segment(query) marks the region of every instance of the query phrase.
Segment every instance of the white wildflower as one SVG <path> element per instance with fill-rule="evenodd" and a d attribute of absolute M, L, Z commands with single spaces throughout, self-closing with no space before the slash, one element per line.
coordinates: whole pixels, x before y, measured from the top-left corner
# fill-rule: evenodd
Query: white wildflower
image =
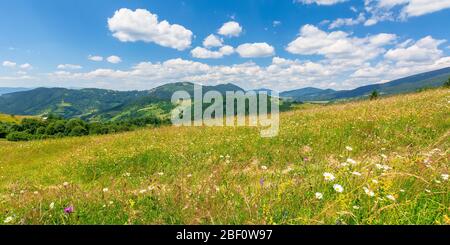
<path fill-rule="evenodd" d="M 316 193 L 315 194 L 315 198 L 320 200 L 323 199 L 323 194 L 319 192 L 318 192 Z"/>
<path fill-rule="evenodd" d="M 263 170 L 267 170 L 269 168 L 266 166 L 261 166 L 262 171 Z"/>
<path fill-rule="evenodd" d="M 392 201 L 395 201 L 397 199 L 392 195 L 388 195 L 385 197 Z"/>
<path fill-rule="evenodd" d="M 4 223 L 8 223 L 12 222 L 14 218 L 11 216 L 7 217 L 4 221 Z"/>
<path fill-rule="evenodd" d="M 367 195 L 371 197 L 375 196 L 375 193 L 373 191 L 366 187 L 363 187 L 364 190 Z"/>
<path fill-rule="evenodd" d="M 341 185 L 337 184 L 334 184 L 333 187 L 336 192 L 341 193 L 345 190 L 344 189 Z"/>
<path fill-rule="evenodd" d="M 360 209 L 360 207 L 355 205 L 354 207 L 353 205 L 353 209 L 358 210 Z"/>
<path fill-rule="evenodd" d="M 378 184 L 379 183 L 378 180 L 374 179 L 372 179 L 372 183 L 374 184 Z"/>
<path fill-rule="evenodd" d="M 330 182 L 335 180 L 335 176 L 332 174 L 328 172 L 325 172 L 323 175 L 325 179 L 325 181 L 329 181 Z"/>
<path fill-rule="evenodd" d="M 347 162 L 352 165 L 357 165 L 357 162 L 354 160 L 350 158 L 349 159 L 348 157 Z"/>
<path fill-rule="evenodd" d="M 50 203 L 49 207 L 51 210 L 54 209 L 55 203 L 53 202 L 51 203 Z"/>
<path fill-rule="evenodd" d="M 347 151 L 353 151 L 353 148 L 349 146 L 347 146 L 345 147 Z"/>
<path fill-rule="evenodd" d="M 353 174 L 351 175 L 359 176 L 363 175 L 359 172 L 355 171 L 351 173 Z"/>
<path fill-rule="evenodd" d="M 441 174 L 441 177 L 443 181 L 448 181 L 449 177 L 449 174 Z"/>

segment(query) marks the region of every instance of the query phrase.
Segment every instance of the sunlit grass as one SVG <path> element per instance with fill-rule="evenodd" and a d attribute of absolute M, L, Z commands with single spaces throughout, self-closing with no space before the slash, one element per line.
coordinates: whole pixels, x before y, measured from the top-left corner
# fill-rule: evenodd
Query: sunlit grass
<path fill-rule="evenodd" d="M 450 205 L 448 177 L 450 158 L 450 95 L 449 90 L 442 89 L 372 101 L 355 102 L 328 106 L 312 106 L 281 114 L 280 135 L 275 138 L 261 138 L 258 128 L 205 127 L 185 128 L 166 127 L 112 135 L 14 143 L 0 140 L 0 223 L 17 224 L 442 224 L 449 223 Z M 64 212 L 70 205 L 74 208 L 73 212 Z M 334 178 L 325 178 L 324 173 L 330 173 Z"/>

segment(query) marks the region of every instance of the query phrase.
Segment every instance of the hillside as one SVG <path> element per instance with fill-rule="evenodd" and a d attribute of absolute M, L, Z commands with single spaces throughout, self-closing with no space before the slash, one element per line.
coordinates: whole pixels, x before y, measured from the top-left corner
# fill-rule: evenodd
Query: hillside
<path fill-rule="evenodd" d="M 383 95 L 388 95 L 418 91 L 420 89 L 438 87 L 442 86 L 450 77 L 450 67 L 443 69 L 432 71 L 411 76 L 381 84 L 375 84 L 364 86 L 351 90 L 335 91 L 329 89 L 325 90 L 314 88 L 306 88 L 297 90 L 287 91 L 280 94 L 281 97 L 288 98 L 298 101 L 327 101 L 363 97 L 370 95 L 374 91 L 376 91 Z"/>
<path fill-rule="evenodd" d="M 160 86 L 151 90 L 145 91 L 118 91 L 99 89 L 77 89 L 55 88 L 40 88 L 27 91 L 5 94 L 0 97 L 0 112 L 8 114 L 35 115 L 40 115 L 48 113 L 53 113 L 68 118 L 78 117 L 89 120 L 117 120 L 142 117 L 152 115 L 163 116 L 167 116 L 173 107 L 171 100 L 172 94 L 177 91 L 183 90 L 189 92 L 193 97 L 194 83 L 174 83 Z M 244 91 L 240 87 L 230 84 L 223 84 L 215 86 L 203 86 L 203 93 L 213 90 L 218 91 L 224 95 L 226 91 Z"/>
<path fill-rule="evenodd" d="M 448 89 L 436 89 L 423 92 L 391 97 L 373 101 L 363 101 L 313 107 L 282 113 L 279 137 L 261 139 L 258 128 L 204 127 L 165 127 L 112 135 L 83 137 L 19 143 L 0 141 L 0 222 L 8 218 L 9 224 L 338 224 L 450 224 L 450 204 L 448 179 L 450 156 L 450 98 Z M 64 214 L 66 207 L 73 207 L 73 214 Z"/>

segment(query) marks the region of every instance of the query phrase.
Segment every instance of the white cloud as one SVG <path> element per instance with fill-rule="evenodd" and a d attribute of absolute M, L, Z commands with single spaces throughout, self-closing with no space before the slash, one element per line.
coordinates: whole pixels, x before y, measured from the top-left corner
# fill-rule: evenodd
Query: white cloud
<path fill-rule="evenodd" d="M 424 15 L 450 8 L 450 0 L 364 0 L 365 10 L 370 16 L 365 23 L 366 26 L 371 26 L 383 21 L 388 21 L 405 20 L 412 17 L 415 17 Z"/>
<path fill-rule="evenodd" d="M 32 69 L 32 65 L 28 63 L 26 63 L 21 65 L 20 64 L 20 68 L 25 70 Z"/>
<path fill-rule="evenodd" d="M 232 21 L 231 21 L 224 24 L 223 25 L 219 30 L 218 33 L 221 35 L 229 37 L 236 37 L 240 35 L 243 29 L 238 22 Z"/>
<path fill-rule="evenodd" d="M 310 4 L 325 5 L 332 5 L 348 1 L 349 0 L 294 0 L 294 2 L 306 4 Z"/>
<path fill-rule="evenodd" d="M 90 55 L 89 54 L 88 59 L 92 61 L 99 62 L 103 61 L 103 57 L 101 56 L 94 56 Z"/>
<path fill-rule="evenodd" d="M 227 45 L 222 47 L 217 51 L 212 51 L 208 49 L 201 47 L 197 47 L 192 50 L 191 51 L 191 55 L 196 58 L 205 59 L 217 59 L 230 55 L 234 53 L 234 48 L 230 46 Z"/>
<path fill-rule="evenodd" d="M 5 67 L 12 68 L 16 67 L 17 64 L 15 62 L 9 61 L 5 61 L 1 64 Z"/>
<path fill-rule="evenodd" d="M 365 22 L 366 20 L 366 19 L 363 13 L 360 13 L 358 17 L 356 19 L 350 18 L 339 18 L 334 21 L 329 25 L 329 29 L 333 29 L 338 28 L 342 26 L 351 26 L 360 24 Z"/>
<path fill-rule="evenodd" d="M 419 40 L 415 43 L 408 46 L 408 44 L 402 45 L 403 46 L 407 45 L 407 47 L 401 47 L 394 49 L 389 50 L 385 55 L 386 58 L 394 61 L 407 63 L 410 62 L 420 63 L 427 62 L 432 62 L 442 57 L 443 53 L 438 47 L 446 41 L 444 40 L 439 40 L 433 39 L 430 35 Z"/>
<path fill-rule="evenodd" d="M 340 63 L 344 62 L 359 63 L 376 58 L 385 51 L 384 46 L 394 42 L 396 38 L 396 35 L 383 33 L 362 38 L 353 37 L 348 33 L 342 31 L 338 31 L 327 33 L 312 25 L 306 25 L 301 28 L 298 38 L 288 44 L 287 51 L 294 54 L 307 55 L 320 55 L 325 57 L 333 62 Z"/>
<path fill-rule="evenodd" d="M 123 61 L 122 60 L 120 57 L 113 55 L 114 56 L 110 56 L 106 59 L 109 63 L 116 64 L 117 64 Z"/>
<path fill-rule="evenodd" d="M 263 57 L 273 56 L 275 53 L 275 48 L 270 45 L 266 43 L 247 43 L 241 45 L 237 47 L 236 52 L 242 57 L 246 58 Z"/>
<path fill-rule="evenodd" d="M 57 66 L 57 69 L 66 70 L 73 70 L 82 69 L 82 66 L 78 65 L 70 64 L 61 64 Z"/>
<path fill-rule="evenodd" d="M 191 31 L 180 25 L 176 24 L 170 24 L 167 20 L 158 21 L 158 16 L 144 9 L 138 9 L 134 11 L 126 8 L 123 8 L 115 12 L 114 16 L 108 19 L 108 26 L 114 37 L 123 42 L 131 42 L 142 41 L 155 43 L 164 47 L 168 47 L 180 50 L 184 50 L 190 47 L 193 34 Z"/>
<path fill-rule="evenodd" d="M 397 6 L 403 6 L 401 12 L 401 16 L 404 18 L 419 16 L 439 11 L 450 7 L 450 0 L 379 0 L 378 6 L 382 8 L 389 9 L 389 10 Z"/>
<path fill-rule="evenodd" d="M 275 20 L 275 22 L 274 20 L 272 24 L 274 28 L 275 27 L 282 25 L 281 24 L 283 23 L 281 21 Z"/>
<path fill-rule="evenodd" d="M 205 38 L 205 40 L 203 42 L 203 46 L 207 48 L 215 47 L 219 47 L 223 46 L 223 41 L 222 39 L 218 37 L 213 34 L 212 34 Z"/>

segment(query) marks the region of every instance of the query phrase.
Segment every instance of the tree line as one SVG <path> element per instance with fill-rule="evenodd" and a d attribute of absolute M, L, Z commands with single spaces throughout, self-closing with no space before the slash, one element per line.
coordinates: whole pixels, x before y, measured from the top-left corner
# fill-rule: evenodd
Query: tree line
<path fill-rule="evenodd" d="M 45 118 L 23 118 L 20 123 L 8 122 L 0 122 L 0 138 L 6 139 L 9 141 L 24 141 L 44 139 L 68 137 L 73 137 L 91 135 L 98 135 L 129 131 L 148 126 L 159 126 L 165 124 L 170 124 L 170 120 L 164 120 L 157 117 L 150 117 L 131 119 L 123 121 L 113 122 L 87 122 L 78 118 L 68 119 L 64 119 L 58 116 L 52 115 Z"/>

